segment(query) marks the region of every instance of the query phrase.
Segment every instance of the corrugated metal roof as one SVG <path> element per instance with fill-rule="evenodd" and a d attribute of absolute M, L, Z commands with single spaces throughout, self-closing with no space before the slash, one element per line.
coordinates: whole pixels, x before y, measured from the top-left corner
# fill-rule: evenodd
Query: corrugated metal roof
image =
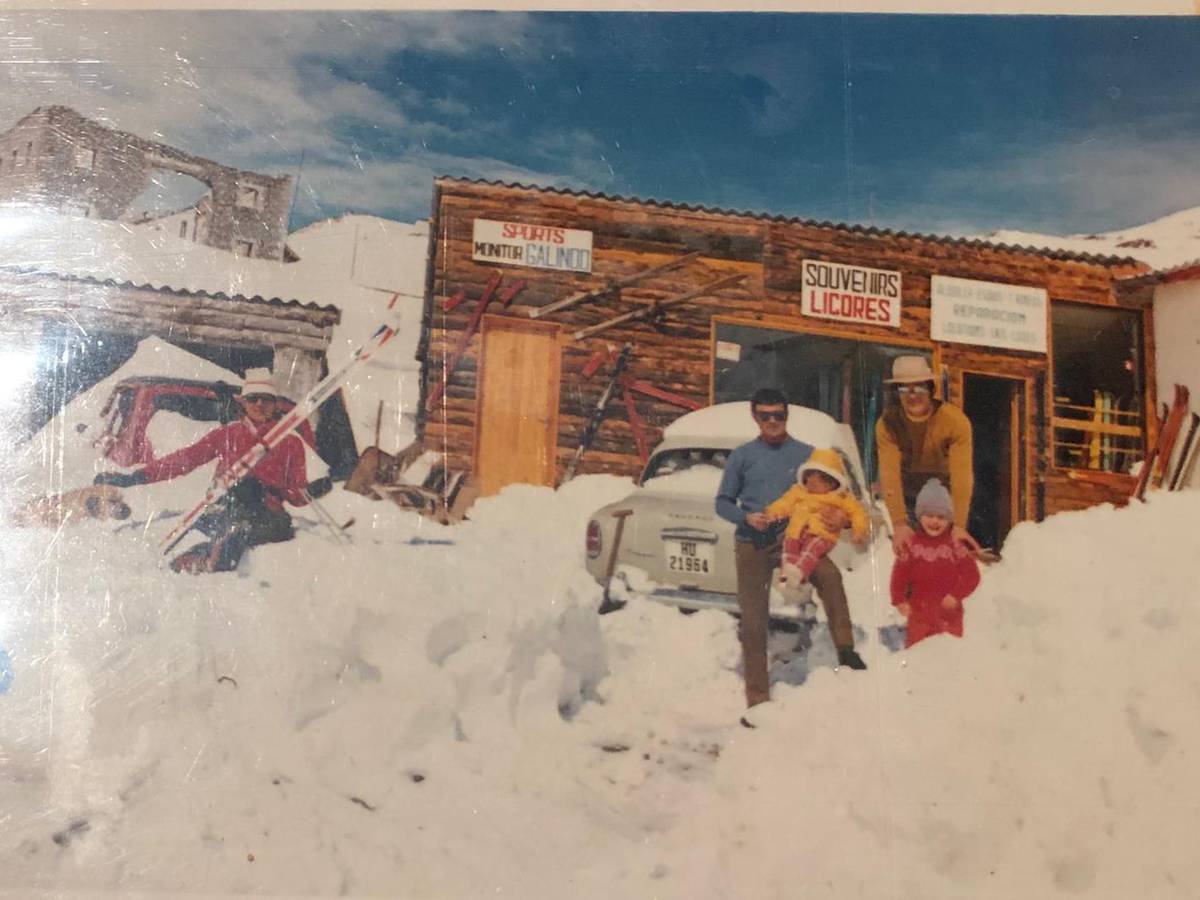
<path fill-rule="evenodd" d="M 144 290 L 181 296 L 254 303 L 279 308 L 299 308 L 333 315 L 340 318 L 340 310 L 334 305 L 321 306 L 315 303 L 302 303 L 298 300 L 275 297 L 265 298 L 260 295 L 248 296 L 236 293 L 214 292 L 199 289 L 191 290 L 130 281 L 121 281 L 90 276 L 58 272 L 39 267 L 26 267 L 11 265 L 0 265 L 0 272 L 24 275 L 45 276 L 65 281 L 126 289 Z"/>
<path fill-rule="evenodd" d="M 439 176 L 436 183 L 472 185 L 524 190 L 533 192 L 637 204 L 670 210 L 740 217 L 776 223 L 829 229 L 871 237 L 907 239 L 972 248 L 982 248 L 1035 255 L 1056 260 L 1082 262 L 1110 267 L 1121 266 L 1146 267 L 1144 263 L 1132 257 L 1094 254 L 1042 247 L 996 243 L 975 239 L 903 231 L 823 220 L 817 220 L 751 211 L 745 211 L 637 197 L 484 179 L 471 179 L 452 176 Z"/>

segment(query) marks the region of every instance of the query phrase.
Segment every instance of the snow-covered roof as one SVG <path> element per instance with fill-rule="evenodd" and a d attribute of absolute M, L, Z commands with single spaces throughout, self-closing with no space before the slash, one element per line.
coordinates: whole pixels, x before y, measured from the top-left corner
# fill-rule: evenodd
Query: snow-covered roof
<path fill-rule="evenodd" d="M 240 256 L 150 227 L 75 217 L 21 207 L 0 207 L 0 269 L 18 272 L 35 272 L 79 279 L 218 296 L 235 296 L 342 308 L 375 300 L 380 290 L 420 293 L 423 287 L 423 266 L 417 274 L 407 254 L 397 252 L 398 239 L 427 233 L 426 223 L 406 224 L 364 216 L 349 223 L 343 220 L 315 224 L 288 238 L 302 259 L 291 263 Z"/>
<path fill-rule="evenodd" d="M 1093 234 L 1079 234 L 1062 236 L 1012 230 L 1001 230 L 981 236 L 985 240 L 1012 243 L 1034 243 L 1078 253 L 1124 254 L 1148 265 L 1159 275 L 1194 267 L 1200 262 L 1200 207 L 1173 213 L 1152 222 L 1115 231 Z"/>

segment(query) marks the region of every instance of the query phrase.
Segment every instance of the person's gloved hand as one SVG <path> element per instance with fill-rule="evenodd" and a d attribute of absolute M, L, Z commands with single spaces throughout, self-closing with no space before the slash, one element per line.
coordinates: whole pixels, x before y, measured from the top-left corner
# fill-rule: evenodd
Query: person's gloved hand
<path fill-rule="evenodd" d="M 121 488 L 126 488 L 147 483 L 144 471 L 138 470 L 131 473 L 109 472 L 98 473 L 93 480 L 93 485 L 106 485 Z"/>
<path fill-rule="evenodd" d="M 310 497 L 316 499 L 324 496 L 332 490 L 333 486 L 333 481 L 331 477 L 327 476 L 311 481 L 307 486 L 307 491 Z"/>

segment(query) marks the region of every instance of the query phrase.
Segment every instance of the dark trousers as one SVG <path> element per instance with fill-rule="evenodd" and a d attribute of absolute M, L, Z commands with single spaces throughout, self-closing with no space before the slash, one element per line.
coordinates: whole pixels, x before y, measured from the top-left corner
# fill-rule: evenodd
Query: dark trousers
<path fill-rule="evenodd" d="M 260 544 L 287 541 L 294 537 L 294 528 L 290 516 L 281 508 L 269 507 L 264 501 L 263 492 L 255 491 L 252 485 L 250 490 L 235 490 L 220 504 L 197 520 L 195 528 L 212 539 L 192 548 L 176 560 L 179 568 L 186 568 L 191 571 L 230 571 L 236 568 L 241 558 L 249 548 Z"/>
<path fill-rule="evenodd" d="M 780 563 L 781 543 L 777 541 L 760 549 L 750 542 L 737 541 L 735 551 L 740 618 L 739 633 L 743 654 L 743 666 L 747 705 L 752 706 L 769 700 L 769 679 L 767 651 L 770 582 L 773 571 Z M 808 579 L 821 599 L 834 645 L 838 650 L 852 648 L 854 643 L 852 625 L 840 569 L 826 556 L 818 562 Z"/>

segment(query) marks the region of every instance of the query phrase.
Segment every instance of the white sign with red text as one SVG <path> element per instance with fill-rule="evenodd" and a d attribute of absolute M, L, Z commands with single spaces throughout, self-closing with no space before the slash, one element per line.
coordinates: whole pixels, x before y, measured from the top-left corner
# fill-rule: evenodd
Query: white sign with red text
<path fill-rule="evenodd" d="M 901 327 L 901 272 L 882 270 L 823 261 L 805 260 L 802 266 L 801 308 L 803 315 L 835 320 L 892 327 Z"/>
<path fill-rule="evenodd" d="M 475 219 L 473 225 L 473 259 L 483 262 L 580 272 L 592 272 L 592 232 L 567 228 L 480 219 Z"/>

